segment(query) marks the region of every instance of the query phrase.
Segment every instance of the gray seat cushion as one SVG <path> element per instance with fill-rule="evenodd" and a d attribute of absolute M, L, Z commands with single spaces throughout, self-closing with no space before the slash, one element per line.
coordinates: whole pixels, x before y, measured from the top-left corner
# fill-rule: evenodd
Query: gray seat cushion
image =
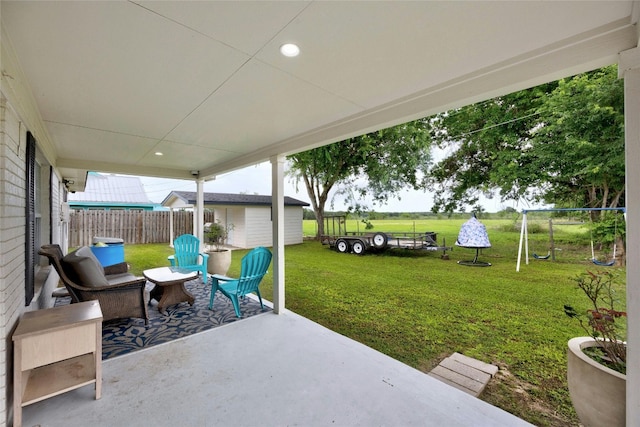
<path fill-rule="evenodd" d="M 70 269 L 80 285 L 87 287 L 99 287 L 108 286 L 109 283 L 104 274 L 103 268 L 95 256 L 88 247 L 84 246 L 66 255 L 62 260 L 64 266 Z"/>
<path fill-rule="evenodd" d="M 118 273 L 120 274 L 115 274 L 106 276 L 109 285 L 115 285 L 119 284 L 133 281 L 139 278 L 136 277 L 136 276 L 130 273 Z"/>

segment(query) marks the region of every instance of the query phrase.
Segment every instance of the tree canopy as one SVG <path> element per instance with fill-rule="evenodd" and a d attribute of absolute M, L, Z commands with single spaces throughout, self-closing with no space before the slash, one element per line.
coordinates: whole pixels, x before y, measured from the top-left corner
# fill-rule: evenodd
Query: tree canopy
<path fill-rule="evenodd" d="M 480 194 L 491 196 L 498 193 L 502 200 L 540 201 L 558 206 L 575 207 L 617 207 L 624 203 L 624 103 L 622 82 L 618 80 L 616 66 L 611 66 L 594 71 L 493 99 L 437 115 L 431 118 L 431 135 L 435 144 L 446 152 L 445 157 L 434 166 L 430 178 L 435 190 L 434 211 L 451 211 L 476 203 Z"/>
<path fill-rule="evenodd" d="M 362 208 L 362 200 L 368 196 L 376 203 L 383 203 L 395 195 L 403 188 L 425 189 L 427 185 L 427 177 L 430 159 L 430 141 L 428 128 L 426 120 L 418 120 L 364 135 L 289 156 L 290 165 L 289 173 L 297 183 L 303 182 L 311 201 L 318 225 L 318 234 L 323 234 L 324 226 L 324 212 L 331 190 L 345 196 L 353 209 Z"/>
<path fill-rule="evenodd" d="M 433 212 L 453 212 L 477 204 L 480 195 L 510 200 L 547 203 L 562 207 L 618 207 L 624 205 L 625 166 L 624 159 L 624 93 L 622 80 L 618 80 L 616 66 L 610 66 L 447 112 L 289 156 L 290 166 L 289 173 L 297 183 L 303 182 L 311 201 L 318 225 L 318 234 L 323 234 L 324 209 L 332 190 L 345 197 L 353 210 L 362 209 L 361 201 L 367 197 L 381 205 L 405 187 L 435 192 Z M 431 168 L 431 146 L 436 146 L 444 153 L 440 160 Z"/>

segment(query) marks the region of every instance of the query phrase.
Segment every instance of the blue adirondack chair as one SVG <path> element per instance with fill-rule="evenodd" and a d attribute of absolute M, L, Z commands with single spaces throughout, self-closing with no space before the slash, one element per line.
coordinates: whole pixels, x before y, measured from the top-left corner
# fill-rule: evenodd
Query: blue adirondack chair
<path fill-rule="evenodd" d="M 184 234 L 174 239 L 174 244 L 175 254 L 168 257 L 171 266 L 177 266 L 192 271 L 196 271 L 201 274 L 203 283 L 207 284 L 207 264 L 209 255 L 200 251 L 200 240 L 192 234 Z"/>
<path fill-rule="evenodd" d="M 238 298 L 243 297 L 250 293 L 254 293 L 258 296 L 262 309 L 263 305 L 261 295 L 259 289 L 259 285 L 264 275 L 268 272 L 268 268 L 272 258 L 272 253 L 267 249 L 263 247 L 257 247 L 248 253 L 242 258 L 241 265 L 241 272 L 239 278 L 232 278 L 217 274 L 211 275 L 212 287 L 210 299 L 209 309 L 213 308 L 214 299 L 216 291 L 220 290 L 222 294 L 229 298 L 233 304 L 237 317 L 241 318 L 241 315 Z"/>

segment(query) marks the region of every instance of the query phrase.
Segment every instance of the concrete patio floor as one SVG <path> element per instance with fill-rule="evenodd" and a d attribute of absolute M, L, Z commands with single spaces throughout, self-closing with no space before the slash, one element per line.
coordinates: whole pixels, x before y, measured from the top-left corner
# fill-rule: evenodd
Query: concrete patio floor
<path fill-rule="evenodd" d="M 279 314 L 267 313 L 154 347 L 104 361 L 102 399 L 95 401 L 93 385 L 84 387 L 26 407 L 23 412 L 24 427 L 179 426 L 506 426 L 512 427 L 530 425 L 524 421 L 387 356 L 291 312 Z"/>

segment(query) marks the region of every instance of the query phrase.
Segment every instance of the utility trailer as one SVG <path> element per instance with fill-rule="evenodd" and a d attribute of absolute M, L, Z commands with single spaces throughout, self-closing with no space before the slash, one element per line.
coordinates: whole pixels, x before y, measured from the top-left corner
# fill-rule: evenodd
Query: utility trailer
<path fill-rule="evenodd" d="M 419 233 L 415 232 L 348 232 L 346 229 L 346 216 L 342 215 L 325 217 L 325 234 L 321 235 L 321 243 L 335 249 L 341 253 L 348 253 L 352 252 L 356 254 L 361 255 L 368 251 L 382 251 L 395 248 L 404 249 L 438 251 L 443 251 L 443 257 L 447 256 L 445 251 L 453 248 L 445 246 L 444 241 L 441 247 L 437 242 L 437 234 L 434 232 Z"/>

